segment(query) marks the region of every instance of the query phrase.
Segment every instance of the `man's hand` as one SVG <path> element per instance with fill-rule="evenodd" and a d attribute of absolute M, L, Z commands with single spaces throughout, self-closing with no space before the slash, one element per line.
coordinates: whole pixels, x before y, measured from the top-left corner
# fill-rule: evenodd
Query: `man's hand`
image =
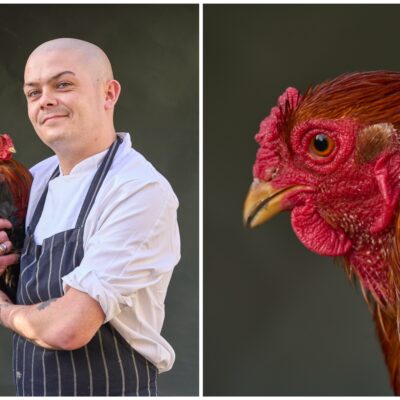
<path fill-rule="evenodd" d="M 5 304 L 13 304 L 11 300 L 9 298 L 4 292 L 0 291 L 0 307 Z"/>
<path fill-rule="evenodd" d="M 6 294 L 2 291 L 0 291 L 0 325 L 4 325 L 2 320 L 1 317 L 1 313 L 2 309 L 5 308 L 9 307 L 14 304 L 12 302 Z"/>
<path fill-rule="evenodd" d="M 19 254 L 9 252 L 13 249 L 13 245 L 9 239 L 7 234 L 3 229 L 11 229 L 12 225 L 11 222 L 5 219 L 0 219 L 0 276 L 4 272 L 6 268 L 10 265 L 16 264 L 19 260 Z"/>

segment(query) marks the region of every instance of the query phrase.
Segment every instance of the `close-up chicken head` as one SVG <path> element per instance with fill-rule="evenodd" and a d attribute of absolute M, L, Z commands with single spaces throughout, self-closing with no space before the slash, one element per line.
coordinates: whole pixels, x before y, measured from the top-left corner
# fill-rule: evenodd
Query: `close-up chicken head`
<path fill-rule="evenodd" d="M 400 357 L 399 335 L 400 329 L 400 256 L 398 210 L 400 187 L 400 73 L 387 71 L 348 73 L 310 88 L 302 96 L 296 88 L 289 88 L 278 98 L 278 103 L 261 123 L 256 139 L 259 145 L 253 169 L 253 181 L 244 204 L 244 224 L 251 229 L 262 224 L 281 211 L 290 211 L 292 227 L 300 241 L 309 249 L 317 254 L 331 256 L 342 256 L 345 268 L 349 275 L 357 277 L 366 300 L 374 305 L 375 318 L 395 392 L 400 393 L 399 361 Z"/>

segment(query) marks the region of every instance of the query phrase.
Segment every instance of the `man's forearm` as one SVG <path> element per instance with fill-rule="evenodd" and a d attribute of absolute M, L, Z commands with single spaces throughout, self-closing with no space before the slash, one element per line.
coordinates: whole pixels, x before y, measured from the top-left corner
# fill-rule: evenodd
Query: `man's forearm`
<path fill-rule="evenodd" d="M 30 341 L 42 347 L 50 349 L 61 349 L 56 343 L 50 343 L 54 341 L 54 334 L 47 331 L 52 328 L 49 325 L 49 318 L 53 317 L 51 312 L 44 312 L 54 302 L 59 299 L 51 299 L 47 301 L 33 305 L 15 305 L 10 302 L 5 302 L 0 304 L 0 323 L 7 328 L 10 329 L 24 337 Z"/>
<path fill-rule="evenodd" d="M 100 327 L 104 320 L 104 314 L 99 304 L 85 293 L 70 288 L 64 296 L 33 305 L 14 305 L 9 300 L 0 296 L 0 320 L 1 324 L 40 346 L 51 349 L 73 350 L 81 347 L 88 343 Z"/>

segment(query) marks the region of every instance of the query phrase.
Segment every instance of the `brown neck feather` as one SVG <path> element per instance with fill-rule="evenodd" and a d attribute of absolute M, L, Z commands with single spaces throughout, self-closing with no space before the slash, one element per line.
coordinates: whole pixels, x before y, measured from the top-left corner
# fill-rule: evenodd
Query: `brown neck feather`
<path fill-rule="evenodd" d="M 374 318 L 378 335 L 384 355 L 390 378 L 391 384 L 396 395 L 400 395 L 400 370 L 399 366 L 400 356 L 400 345 L 397 318 L 390 314 L 389 314 L 382 310 L 380 306 L 376 303 L 374 313 Z"/>
<path fill-rule="evenodd" d="M 392 247 L 389 253 L 389 263 L 388 276 L 389 286 L 393 300 L 391 304 L 385 304 L 376 301 L 374 311 L 374 318 L 378 335 L 385 358 L 386 363 L 390 377 L 391 384 L 396 395 L 400 395 L 400 213 L 398 213 L 396 219 L 395 232 Z"/>
<path fill-rule="evenodd" d="M 358 273 L 349 263 L 346 259 L 343 259 L 345 270 L 349 278 L 353 283 L 358 278 L 363 296 L 370 310 L 373 314 L 377 332 L 388 370 L 391 384 L 395 394 L 400 396 L 400 210 L 396 216 L 396 221 L 394 231 L 392 244 L 388 254 L 388 285 L 390 302 L 381 299 L 374 293 L 365 289 Z"/>

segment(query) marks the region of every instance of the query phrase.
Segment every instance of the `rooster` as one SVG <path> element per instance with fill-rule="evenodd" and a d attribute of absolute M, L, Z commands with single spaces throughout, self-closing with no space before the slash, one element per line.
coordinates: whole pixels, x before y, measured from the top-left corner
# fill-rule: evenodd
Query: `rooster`
<path fill-rule="evenodd" d="M 25 235 L 25 221 L 30 189 L 32 182 L 32 177 L 29 171 L 19 162 L 11 158 L 15 150 L 12 140 L 7 134 L 0 135 L 0 217 L 9 220 L 12 225 L 12 229 L 6 230 L 10 241 L 13 243 L 14 251 L 19 252 L 22 248 Z M 19 264 L 15 264 L 8 267 L 0 278 L 0 290 L 3 290 L 15 303 L 16 292 L 19 274 Z"/>
<path fill-rule="evenodd" d="M 244 204 L 244 223 L 251 228 L 260 225 L 281 211 L 290 211 L 292 227 L 300 241 L 310 250 L 321 255 L 341 257 L 345 269 L 350 279 L 358 279 L 365 299 L 373 313 L 394 392 L 400 395 L 400 149 L 400 73 L 387 71 L 371 71 L 345 74 L 310 88 L 302 96 L 297 89 L 290 87 L 278 98 L 278 103 L 261 123 L 256 139 L 259 145 L 253 169 L 254 179 Z"/>

